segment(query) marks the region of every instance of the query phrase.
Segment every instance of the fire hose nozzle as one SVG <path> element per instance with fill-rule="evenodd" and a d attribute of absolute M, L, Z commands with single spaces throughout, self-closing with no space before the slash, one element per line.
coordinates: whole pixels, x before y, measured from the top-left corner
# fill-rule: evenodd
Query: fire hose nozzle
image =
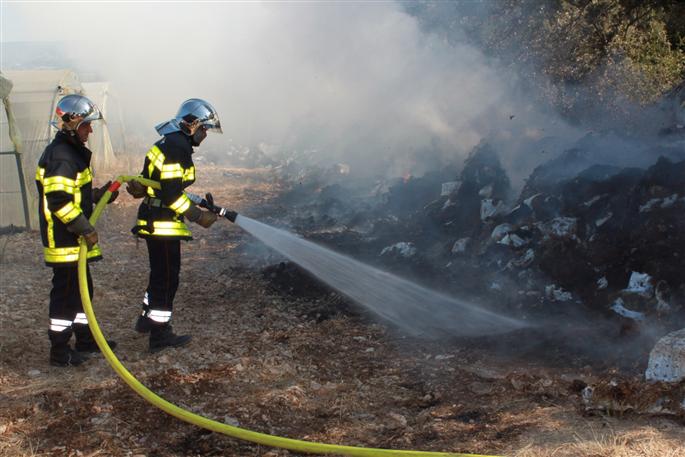
<path fill-rule="evenodd" d="M 231 222 L 235 222 L 238 213 L 234 211 L 215 205 L 211 193 L 207 193 L 205 199 L 195 194 L 190 193 L 186 191 L 186 194 L 191 201 L 202 208 L 204 208 L 218 215 L 227 219 Z"/>

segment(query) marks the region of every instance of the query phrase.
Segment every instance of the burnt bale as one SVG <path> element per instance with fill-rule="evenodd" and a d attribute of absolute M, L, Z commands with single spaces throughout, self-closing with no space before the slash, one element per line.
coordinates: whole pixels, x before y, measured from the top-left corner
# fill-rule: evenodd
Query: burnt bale
<path fill-rule="evenodd" d="M 394 184 L 389 187 L 386 204 L 383 210 L 399 217 L 405 217 L 411 215 L 421 210 L 429 203 L 441 197 L 441 186 L 443 182 L 452 180 L 455 174 L 455 170 L 443 170 L 426 173 L 424 176 L 418 177 L 410 176 L 406 179 L 400 178 L 395 180 Z"/>
<path fill-rule="evenodd" d="M 295 264 L 291 262 L 282 262 L 277 264 L 268 266 L 262 270 L 262 276 L 268 283 L 270 289 L 276 293 L 303 298 L 320 298 L 329 295 L 332 290 L 308 272 Z"/>
<path fill-rule="evenodd" d="M 535 168 L 526 181 L 526 183 L 521 192 L 520 197 L 521 201 L 530 198 L 537 194 L 554 194 L 556 189 L 560 182 L 565 181 L 578 175 L 581 171 L 585 170 L 594 164 L 588 151 L 578 148 L 573 148 L 564 152 L 558 157 L 544 163 Z"/>
<path fill-rule="evenodd" d="M 458 236 L 471 236 L 476 234 L 481 230 L 483 201 L 487 200 L 488 204 L 494 208 L 498 208 L 507 200 L 511 190 L 510 180 L 502 166 L 495 150 L 487 143 L 482 143 L 475 147 L 466 160 L 459 178 L 460 185 L 455 187 L 455 191 L 448 196 L 449 204 L 442 206 L 439 213 L 431 215 L 437 222 L 448 225 L 451 234 Z"/>
<path fill-rule="evenodd" d="M 617 170 L 611 167 L 594 166 L 582 171 L 578 176 L 545 189 L 560 199 L 563 217 L 537 224 L 542 230 L 556 220 L 575 220 L 575 227 L 569 237 L 554 236 L 554 232 L 535 248 L 541 270 L 557 283 L 582 298 L 585 303 L 607 309 L 611 297 L 626 287 L 632 271 L 646 272 L 657 282 L 668 284 L 668 289 L 678 290 L 685 281 L 685 206 L 685 161 L 674 163 L 663 157 L 647 170 L 631 168 Z M 661 309 L 670 308 L 662 304 Z M 663 297 L 673 295 L 664 293 Z M 666 303 L 666 297 L 660 301 Z"/>

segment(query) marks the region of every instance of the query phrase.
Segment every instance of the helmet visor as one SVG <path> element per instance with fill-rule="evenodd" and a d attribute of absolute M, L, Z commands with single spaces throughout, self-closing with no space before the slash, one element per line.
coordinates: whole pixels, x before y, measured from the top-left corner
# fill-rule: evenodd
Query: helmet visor
<path fill-rule="evenodd" d="M 199 124 L 209 131 L 218 133 L 222 133 L 221 124 L 217 113 L 213 106 L 204 100 L 200 99 L 191 99 L 184 101 L 176 115 L 176 120 L 180 123 L 190 126 Z"/>
<path fill-rule="evenodd" d="M 97 106 L 85 97 L 78 95 L 68 95 L 58 102 L 55 112 L 56 119 L 50 123 L 59 129 L 75 130 L 84 122 L 91 122 L 97 120 L 102 120 L 103 116 Z"/>
<path fill-rule="evenodd" d="M 216 113 L 212 113 L 211 117 L 205 120 L 201 120 L 201 125 L 205 127 L 208 131 L 212 131 L 218 133 L 223 133 L 220 121 Z"/>

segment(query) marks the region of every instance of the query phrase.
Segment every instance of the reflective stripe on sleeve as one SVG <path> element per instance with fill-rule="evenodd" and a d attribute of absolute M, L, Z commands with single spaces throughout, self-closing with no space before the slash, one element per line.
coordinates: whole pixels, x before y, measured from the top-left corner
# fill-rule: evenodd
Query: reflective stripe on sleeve
<path fill-rule="evenodd" d="M 72 321 L 60 319 L 50 319 L 50 330 L 52 331 L 61 332 L 71 327 L 72 323 Z"/>
<path fill-rule="evenodd" d="M 44 248 L 44 257 L 46 262 L 53 263 L 58 263 L 77 262 L 79 254 L 79 247 L 49 248 Z M 101 256 L 100 248 L 97 245 L 86 254 L 88 259 L 95 257 Z"/>
<path fill-rule="evenodd" d="M 183 181 L 194 181 L 195 179 L 195 168 L 196 167 L 192 166 L 183 171 Z"/>
<path fill-rule="evenodd" d="M 73 202 L 69 202 L 54 213 L 63 223 L 67 224 L 75 219 L 82 212 L 80 208 L 76 207 Z"/>
<path fill-rule="evenodd" d="M 43 189 L 45 194 L 52 192 L 59 191 L 63 191 L 69 194 L 74 194 L 75 190 L 77 186 L 76 182 L 72 179 L 60 176 L 53 176 L 42 179 Z"/>
<path fill-rule="evenodd" d="M 172 313 L 172 311 L 154 310 L 149 310 L 148 317 L 152 320 L 159 323 L 166 323 L 170 321 Z"/>
<path fill-rule="evenodd" d="M 79 188 L 92 181 L 92 173 L 90 168 L 85 168 L 82 172 L 78 173 L 75 181 L 76 187 L 78 187 Z"/>
<path fill-rule="evenodd" d="M 191 201 L 184 192 L 178 199 L 169 205 L 169 208 L 179 214 L 182 214 L 191 206 Z"/>
<path fill-rule="evenodd" d="M 75 318 L 73 322 L 75 323 L 73 324 L 88 324 L 87 317 L 85 313 L 77 313 Z"/>

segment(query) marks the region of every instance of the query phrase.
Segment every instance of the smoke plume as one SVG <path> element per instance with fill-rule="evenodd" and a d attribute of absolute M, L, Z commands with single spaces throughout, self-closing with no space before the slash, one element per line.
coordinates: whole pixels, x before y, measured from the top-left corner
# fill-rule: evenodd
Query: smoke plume
<path fill-rule="evenodd" d="M 448 42 L 422 28 L 401 4 L 392 2 L 356 3 L 186 3 L 34 3 L 2 5 L 4 41 L 62 41 L 65 55 L 81 69 L 111 82 L 113 92 L 119 94 L 129 132 L 142 132 L 147 142 L 155 139 L 154 125 L 171 117 L 184 99 L 200 96 L 215 105 L 225 127 L 223 136 L 211 136 L 203 148 L 218 155 L 232 147 L 259 147 L 272 154 L 286 155 L 306 151 L 318 164 L 348 163 L 352 172 L 379 173 L 395 176 L 411 173 L 417 175 L 447 163 L 461 163 L 465 155 L 484 138 L 495 143 L 504 163 L 523 175 L 547 156 L 536 154 L 546 143 L 566 143 L 580 134 L 554 115 L 533 105 L 518 84 L 517 76 L 465 43 Z"/>

